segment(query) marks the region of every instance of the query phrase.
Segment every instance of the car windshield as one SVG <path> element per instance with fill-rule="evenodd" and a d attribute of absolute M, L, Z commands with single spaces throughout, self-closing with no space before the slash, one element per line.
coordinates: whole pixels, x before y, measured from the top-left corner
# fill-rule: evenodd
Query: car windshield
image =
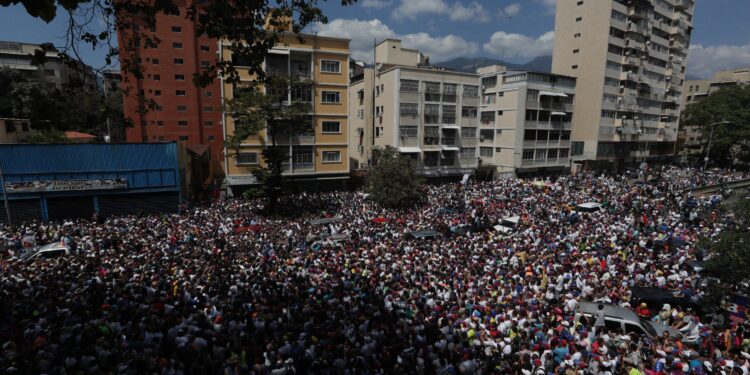
<path fill-rule="evenodd" d="M 658 335 L 651 321 L 645 319 L 641 319 L 641 325 L 647 333 L 653 337 L 657 337 Z"/>
<path fill-rule="evenodd" d="M 510 228 L 514 228 L 516 225 L 516 223 L 512 221 L 506 220 L 502 220 L 500 224 L 502 226 Z"/>

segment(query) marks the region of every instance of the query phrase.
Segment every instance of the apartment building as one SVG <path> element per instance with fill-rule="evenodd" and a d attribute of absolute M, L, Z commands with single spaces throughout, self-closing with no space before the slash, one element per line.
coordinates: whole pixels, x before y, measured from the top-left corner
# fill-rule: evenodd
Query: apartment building
<path fill-rule="evenodd" d="M 479 155 L 483 165 L 494 165 L 496 177 L 510 177 L 527 174 L 565 173 L 570 171 L 571 163 L 570 153 L 572 121 L 574 108 L 576 82 L 575 78 L 553 74 L 524 71 L 508 71 L 504 66 L 494 65 L 478 69 L 481 81 L 481 102 L 479 116 Z"/>
<path fill-rule="evenodd" d="M 709 79 L 697 80 L 686 80 L 683 86 L 682 107 L 683 108 L 690 104 L 699 102 L 722 88 L 737 86 L 750 85 L 750 68 L 743 68 L 739 69 L 726 70 L 715 73 L 713 77 Z M 677 155 L 683 158 L 704 153 L 703 147 L 706 145 L 706 141 L 703 137 L 702 130 L 702 126 L 707 124 L 681 124 L 678 134 Z"/>
<path fill-rule="evenodd" d="M 428 177 L 452 177 L 474 172 L 478 164 L 477 151 L 479 120 L 477 116 L 479 103 L 478 75 L 452 71 L 430 66 L 428 58 L 415 50 L 401 47 L 401 40 L 389 39 L 378 44 L 375 49 L 376 68 L 368 68 L 352 82 L 349 89 L 350 99 L 349 113 L 352 123 L 350 146 L 353 168 L 365 168 L 373 162 L 378 150 L 390 146 L 413 159 L 418 173 Z"/>
<path fill-rule="evenodd" d="M 626 163 L 662 156 L 672 155 L 676 141 L 686 59 L 691 35 L 694 0 L 559 0 L 557 4 L 553 64 L 553 73 L 577 77 L 577 102 L 572 130 L 572 156 L 589 167 L 619 167 Z"/>
<path fill-rule="evenodd" d="M 92 92 L 97 89 L 97 83 L 96 76 L 90 67 L 67 57 L 72 62 L 68 63 L 63 61 L 58 50 L 49 50 L 45 51 L 46 62 L 41 66 L 32 64 L 32 58 L 37 50 L 42 50 L 42 46 L 38 44 L 9 41 L 0 41 L 0 65 L 19 72 L 27 78 L 39 82 L 45 89 L 64 89 L 68 84 Z"/>
<path fill-rule="evenodd" d="M 130 29 L 119 28 L 118 37 L 119 45 L 125 45 L 132 37 L 134 29 L 160 39 L 157 49 L 142 43 L 136 43 L 135 59 L 141 64 L 143 78 L 139 79 L 132 74 L 123 77 L 122 88 L 129 94 L 124 96 L 124 114 L 134 124 L 126 130 L 127 142 L 156 142 L 183 141 L 194 150 L 209 150 L 212 160 L 217 162 L 223 160 L 223 131 L 221 109 L 221 86 L 218 79 L 205 88 L 195 87 L 192 76 L 218 59 L 218 40 L 196 35 L 196 23 L 186 17 L 188 9 L 196 0 L 187 0 L 174 14 L 157 14 L 155 26 L 149 29 L 138 19 L 130 19 Z M 151 100 L 157 107 L 144 112 Z M 122 48 L 121 54 L 129 52 Z"/>
<path fill-rule="evenodd" d="M 310 114 L 314 129 L 305 134 L 291 134 L 277 140 L 277 144 L 288 148 L 289 161 L 283 166 L 287 182 L 302 190 L 310 190 L 344 186 L 349 176 L 349 126 L 348 119 L 349 43 L 347 39 L 281 32 L 279 42 L 266 56 L 264 67 L 266 74 L 294 75 L 314 83 L 309 87 L 290 94 L 289 100 L 310 103 Z M 251 170 L 264 165 L 262 150 L 272 142 L 264 130 L 258 134 L 250 137 L 243 143 L 238 153 L 225 149 L 226 180 L 231 194 L 236 194 L 257 182 Z M 250 75 L 248 69 L 242 67 L 242 60 L 232 54 L 227 45 L 220 44 L 223 59 L 232 60 L 240 75 L 241 81 L 253 81 L 255 77 Z M 242 85 L 221 81 L 221 97 L 233 99 L 235 90 L 241 89 Z M 229 113 L 223 115 L 223 132 L 229 138 L 234 132 L 234 121 Z"/>

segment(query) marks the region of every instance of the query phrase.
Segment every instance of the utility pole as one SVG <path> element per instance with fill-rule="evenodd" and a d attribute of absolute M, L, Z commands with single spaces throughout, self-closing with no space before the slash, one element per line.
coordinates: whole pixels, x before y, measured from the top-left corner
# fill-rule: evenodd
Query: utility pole
<path fill-rule="evenodd" d="M 0 158 L 0 184 L 2 184 L 4 203 L 6 214 L 9 230 L 12 234 L 13 230 L 12 219 L 11 217 L 8 197 L 7 193 L 7 189 L 5 183 L 4 175 L 2 167 L 2 161 Z"/>

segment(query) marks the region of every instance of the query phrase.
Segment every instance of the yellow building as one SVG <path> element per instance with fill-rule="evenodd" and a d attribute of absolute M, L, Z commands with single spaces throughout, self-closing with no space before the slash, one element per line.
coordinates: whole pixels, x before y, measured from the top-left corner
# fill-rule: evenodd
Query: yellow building
<path fill-rule="evenodd" d="M 289 161 L 284 167 L 284 174 L 289 182 L 296 183 L 298 188 L 306 190 L 342 186 L 348 178 L 349 168 L 348 141 L 349 132 L 348 113 L 349 40 L 304 34 L 300 35 L 289 32 L 283 32 L 277 45 L 269 51 L 264 63 L 264 70 L 276 74 L 292 74 L 315 82 L 310 89 L 295 93 L 295 100 L 310 102 L 310 114 L 314 127 L 314 134 L 290 136 L 276 143 L 289 148 Z M 236 193 L 257 182 L 251 173 L 253 169 L 263 165 L 262 149 L 271 143 L 264 132 L 247 139 L 242 145 L 238 154 L 225 148 L 225 167 L 230 193 Z M 231 116 L 225 113 L 223 120 L 225 139 L 233 135 L 234 125 Z M 249 82 L 253 80 L 247 69 L 243 69 L 240 59 L 234 58 L 234 64 L 240 74 L 241 80 Z M 235 85 L 222 81 L 222 98 L 232 99 Z M 221 44 L 222 58 L 231 61 L 234 57 L 227 45 Z"/>

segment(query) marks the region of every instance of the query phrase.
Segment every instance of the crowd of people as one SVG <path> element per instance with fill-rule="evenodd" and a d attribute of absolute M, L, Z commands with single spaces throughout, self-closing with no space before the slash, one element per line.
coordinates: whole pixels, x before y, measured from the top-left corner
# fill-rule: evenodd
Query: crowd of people
<path fill-rule="evenodd" d="M 630 300 L 634 286 L 662 288 L 699 303 L 706 292 L 701 274 L 690 262 L 705 256 L 696 245 L 698 239 L 714 237 L 733 224 L 732 217 L 719 213 L 720 198 L 685 195 L 686 188 L 740 178 L 732 173 L 703 174 L 697 170 L 663 169 L 646 183 L 623 175 L 582 174 L 539 181 L 514 179 L 425 186 L 425 202 L 406 210 L 383 209 L 359 192 L 303 194 L 286 197 L 273 217 L 263 213 L 263 200 L 227 199 L 182 210 L 179 214 L 98 218 L 63 222 L 32 222 L 2 233 L 5 246 L 0 266 L 0 372 L 23 374 L 554 374 L 746 374 L 750 369 L 750 335 L 744 322 L 728 320 L 715 325 L 699 312 L 667 304 L 654 311 Z M 671 327 L 680 335 L 628 332 L 605 321 L 603 312 L 581 317 L 579 307 L 584 301 L 626 307 L 642 317 Z M 72 249 L 70 256 L 25 262 L 24 247 L 59 241 Z M 493 230 L 493 225 L 510 216 L 520 216 L 518 226 L 509 234 Z M 575 206 L 588 202 L 601 203 L 601 211 L 581 213 Z M 436 229 L 442 236 L 414 239 L 409 232 Z"/>

